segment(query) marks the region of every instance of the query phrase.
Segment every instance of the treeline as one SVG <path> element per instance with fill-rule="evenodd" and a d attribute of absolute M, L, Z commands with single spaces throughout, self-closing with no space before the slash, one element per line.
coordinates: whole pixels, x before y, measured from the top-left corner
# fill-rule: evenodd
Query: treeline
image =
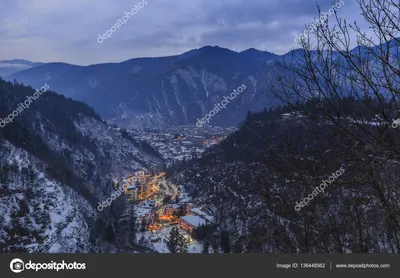
<path fill-rule="evenodd" d="M 22 189 L 26 191 L 26 195 L 28 199 L 31 199 L 33 195 L 34 185 L 37 178 L 37 175 L 32 166 L 25 167 L 25 166 L 20 169 L 18 165 L 15 161 L 11 164 L 6 161 L 0 161 L 0 187 L 3 191 L 3 195 L 5 195 L 9 189 L 9 184 L 17 184 L 21 185 Z"/>
<path fill-rule="evenodd" d="M 43 238 L 40 234 L 45 231 L 50 221 L 49 214 L 41 211 L 39 207 L 40 193 L 37 189 L 38 176 L 32 166 L 24 166 L 20 168 L 16 162 L 11 163 L 3 160 L 0 163 L 0 198 L 6 198 L 16 193 L 24 194 L 24 198 L 16 200 L 19 209 L 13 211 L 11 215 L 11 222 L 6 226 L 4 217 L 0 215 L 0 224 L 7 236 L 0 239 L 0 253 L 11 252 L 26 252 L 27 250 L 23 246 L 32 242 L 34 238 L 38 243 L 43 242 Z M 34 221 L 35 226 L 32 225 Z"/>
<path fill-rule="evenodd" d="M 95 206 L 98 200 L 84 187 L 85 181 L 75 175 L 69 163 L 72 153 L 59 153 L 52 150 L 42 136 L 48 132 L 50 136 L 57 136 L 57 140 L 66 144 L 75 149 L 87 149 L 96 154 L 98 149 L 95 143 L 79 133 L 75 128 L 74 121 L 79 121 L 83 115 L 89 117 L 101 120 L 99 116 L 90 107 L 83 103 L 67 99 L 61 95 L 48 91 L 42 95 L 32 103 L 30 107 L 15 117 L 13 122 L 5 125 L 5 127 L 0 129 L 0 142 L 6 139 L 15 146 L 24 150 L 40 160 L 46 165 L 45 173 L 59 182 L 68 185 L 79 193 Z M 15 109 L 19 103 L 24 101 L 26 97 L 34 93 L 33 89 L 14 82 L 14 84 L 0 79 L 0 105 L 1 117 L 5 117 Z"/>

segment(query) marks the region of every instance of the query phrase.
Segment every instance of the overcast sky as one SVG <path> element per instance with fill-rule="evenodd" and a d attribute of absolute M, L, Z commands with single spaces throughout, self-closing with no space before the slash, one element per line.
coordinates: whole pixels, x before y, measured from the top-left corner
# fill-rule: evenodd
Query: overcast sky
<path fill-rule="evenodd" d="M 302 32 L 306 23 L 310 23 L 318 15 L 316 1 L 309 0 L 146 0 L 147 4 L 107 39 L 100 44 L 97 40 L 99 34 L 103 34 L 140 1 L 134 0 L 0 0 L 0 60 L 13 59 L 25 59 L 36 62 L 48 62 L 59 61 L 83 65 L 107 62 L 118 62 L 138 57 L 155 57 L 172 55 L 208 45 L 216 45 L 238 51 L 242 51 L 249 48 L 255 48 L 279 54 L 283 54 L 297 47 L 294 42 L 294 33 Z M 338 11 L 339 15 L 351 21 L 361 21 L 360 11 L 355 0 L 344 0 L 345 4 Z M 332 4 L 332 0 L 320 0 L 321 11 L 328 11 Z"/>

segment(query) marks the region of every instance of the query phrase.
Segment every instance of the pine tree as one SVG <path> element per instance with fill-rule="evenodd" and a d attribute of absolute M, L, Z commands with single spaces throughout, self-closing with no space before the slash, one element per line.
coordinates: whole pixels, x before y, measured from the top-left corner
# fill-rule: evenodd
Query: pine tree
<path fill-rule="evenodd" d="M 33 199 L 34 195 L 34 184 L 36 181 L 37 175 L 34 170 L 32 166 L 30 165 L 29 164 L 27 171 L 27 189 L 26 196 L 27 194 L 27 199 Z"/>
<path fill-rule="evenodd" d="M 203 248 L 202 253 L 209 253 L 209 250 L 210 244 L 208 240 L 204 240 L 203 244 Z"/>
<path fill-rule="evenodd" d="M 32 166 L 33 165 L 29 165 L 28 168 L 28 186 L 33 187 L 37 177 L 37 175 Z"/>
<path fill-rule="evenodd" d="M 229 253 L 231 252 L 230 241 L 229 232 L 225 231 L 224 231 L 222 232 L 221 233 L 221 237 L 220 244 L 222 249 L 224 253 Z"/>
<path fill-rule="evenodd" d="M 186 210 L 184 206 L 180 206 L 178 212 L 178 217 L 181 217 L 186 215 Z"/>
<path fill-rule="evenodd" d="M 8 188 L 9 180 L 9 166 L 6 162 L 6 164 L 0 165 L 1 167 L 0 183 L 6 188 Z"/>
<path fill-rule="evenodd" d="M 127 236 L 127 242 L 129 244 L 127 245 L 136 243 L 136 217 L 134 207 L 132 204 L 130 207 L 128 218 L 127 233 L 126 238 Z"/>
<path fill-rule="evenodd" d="M 210 242 L 213 249 L 214 254 L 215 253 L 219 253 L 219 246 L 216 238 L 213 234 L 211 237 L 210 235 Z"/>
<path fill-rule="evenodd" d="M 23 188 L 26 188 L 28 179 L 28 168 L 24 167 L 22 167 L 21 172 L 21 180 Z"/>
<path fill-rule="evenodd" d="M 18 165 L 15 160 L 11 165 L 10 167 L 11 177 L 12 181 L 18 183 L 17 177 L 19 176 L 19 169 Z"/>
<path fill-rule="evenodd" d="M 146 220 L 143 218 L 141 221 L 141 225 L 140 230 L 141 232 L 145 232 L 146 230 Z"/>
<path fill-rule="evenodd" d="M 105 231 L 105 240 L 109 242 L 114 242 L 115 240 L 115 233 L 113 228 L 110 222 L 107 227 Z"/>
<path fill-rule="evenodd" d="M 233 249 L 233 253 L 242 253 L 243 251 L 242 243 L 242 239 L 238 239 L 235 243 Z"/>
<path fill-rule="evenodd" d="M 168 250 L 172 253 L 177 253 L 177 234 L 178 232 L 176 228 L 174 227 L 173 227 L 169 235 L 168 242 L 167 241 L 167 246 Z"/>
<path fill-rule="evenodd" d="M 176 227 L 173 227 L 169 235 L 169 238 L 167 244 L 168 250 L 172 253 L 183 253 L 187 252 L 187 244 L 185 239 L 183 236 Z"/>
<path fill-rule="evenodd" d="M 194 230 L 193 234 L 194 238 L 201 241 L 201 240 L 205 240 L 207 235 L 207 231 L 205 225 L 201 225 L 196 229 Z"/>

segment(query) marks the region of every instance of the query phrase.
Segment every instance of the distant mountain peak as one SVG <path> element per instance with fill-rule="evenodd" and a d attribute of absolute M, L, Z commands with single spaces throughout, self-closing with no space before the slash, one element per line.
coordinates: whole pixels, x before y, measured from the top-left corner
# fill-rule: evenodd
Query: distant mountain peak
<path fill-rule="evenodd" d="M 245 50 L 239 53 L 252 52 L 259 52 L 261 51 L 254 48 L 250 48 L 246 50 Z"/>
<path fill-rule="evenodd" d="M 230 49 L 221 47 L 220 47 L 216 45 L 212 46 L 210 45 L 206 45 L 208 46 L 205 46 L 199 49 L 199 50 L 204 51 L 222 51 L 237 52 Z"/>
<path fill-rule="evenodd" d="M 245 50 L 239 53 L 242 54 L 266 54 L 280 56 L 271 52 L 260 50 L 254 48 L 250 48 L 246 50 Z"/>
<path fill-rule="evenodd" d="M 213 45 L 207 45 L 200 48 L 201 49 L 222 49 L 222 48 L 216 45 L 212 46 Z"/>

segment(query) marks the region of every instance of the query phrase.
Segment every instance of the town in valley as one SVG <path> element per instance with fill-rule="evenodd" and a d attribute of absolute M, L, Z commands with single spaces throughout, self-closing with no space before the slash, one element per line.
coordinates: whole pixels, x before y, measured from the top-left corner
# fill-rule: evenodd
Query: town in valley
<path fill-rule="evenodd" d="M 204 248 L 204 242 L 197 240 L 195 235 L 198 230 L 214 224 L 213 210 L 205 205 L 201 201 L 192 199 L 185 190 L 185 186 L 174 184 L 166 179 L 166 172 L 144 170 L 133 171 L 132 175 L 114 180 L 113 184 L 114 190 L 121 188 L 123 184 L 127 184 L 126 189 L 123 190 L 125 198 L 134 209 L 137 231 L 136 238 L 139 243 L 148 247 L 159 253 L 169 253 L 167 243 L 172 229 L 177 228 L 187 244 L 187 253 L 201 253 Z M 145 141 L 160 152 L 169 166 L 198 157 L 210 146 L 217 144 L 235 130 L 233 128 L 206 127 L 199 132 L 198 128 L 180 126 L 164 131 L 142 131 L 136 130 L 127 132 L 135 135 L 135 139 L 139 141 Z M 208 252 L 212 252 L 211 246 Z M 138 171 L 143 174 L 137 175 Z"/>

